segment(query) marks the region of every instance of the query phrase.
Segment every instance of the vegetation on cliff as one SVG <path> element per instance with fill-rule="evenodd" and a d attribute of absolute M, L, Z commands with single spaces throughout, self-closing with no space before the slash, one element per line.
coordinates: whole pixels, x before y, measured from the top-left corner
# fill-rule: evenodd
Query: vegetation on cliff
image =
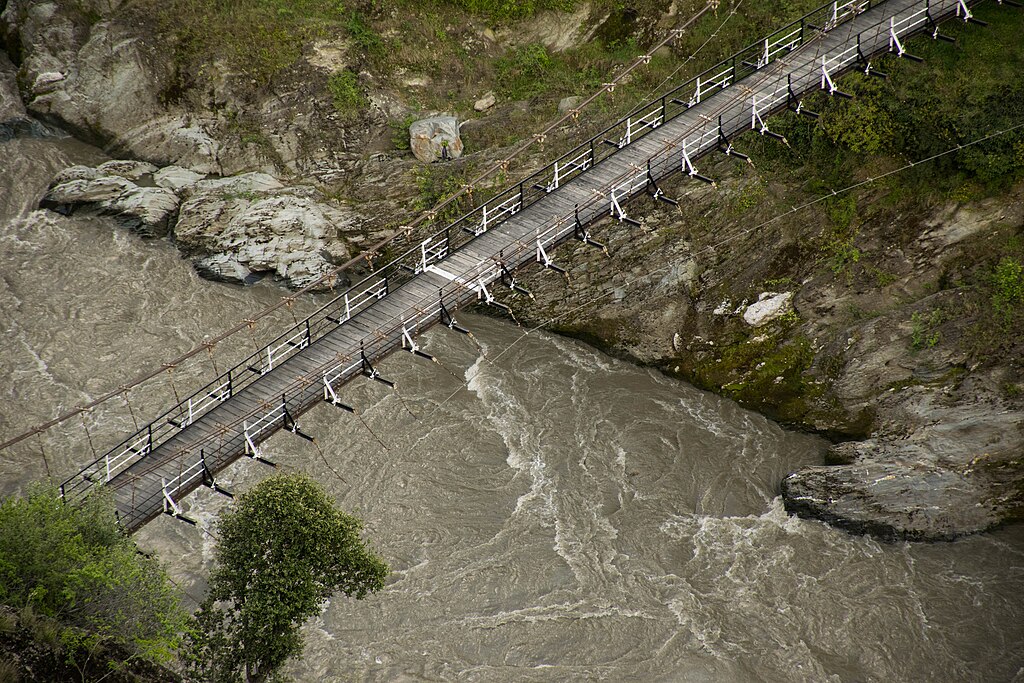
<path fill-rule="evenodd" d="M 23 676 L 54 680 L 116 680 L 138 676 L 149 665 L 172 662 L 187 618 L 178 601 L 178 593 L 156 560 L 140 554 L 135 544 L 124 535 L 107 500 L 97 495 L 77 506 L 65 505 L 56 490 L 38 485 L 22 497 L 9 497 L 0 504 L 0 646 L 9 658 L 4 680 L 18 680 Z"/>
<path fill-rule="evenodd" d="M 819 200 L 818 216 L 805 219 L 817 232 L 804 231 L 788 250 L 736 282 L 723 295 L 739 298 L 777 287 L 791 288 L 814 277 L 830 279 L 843 293 L 857 293 L 891 307 L 954 289 L 959 295 L 907 314 L 913 350 L 954 349 L 965 357 L 961 364 L 1004 362 L 1024 352 L 1019 342 L 1024 332 L 1024 301 L 1018 293 L 1023 256 L 1020 226 L 1008 224 L 908 288 L 897 283 L 905 275 L 895 250 L 912 250 L 922 231 L 921 218 L 945 202 L 964 204 L 1002 195 L 1024 179 L 1024 129 L 1020 128 L 963 148 L 955 149 L 1024 122 L 1024 50 L 1013 48 L 1024 24 L 1021 14 L 982 4 L 975 12 L 991 24 L 983 29 L 948 21 L 941 30 L 959 39 L 956 45 L 917 37 L 908 48 L 926 60 L 920 64 L 888 56 L 874 65 L 890 77 L 883 80 L 856 73 L 845 76 L 840 86 L 854 95 L 853 100 L 833 99 L 822 93 L 805 99 L 807 109 L 822 112 L 819 121 L 784 113 L 770 120 L 772 130 L 786 135 L 788 146 L 749 134 L 740 143 L 757 159 L 759 181 L 748 185 L 733 207 L 732 221 L 756 225 L 807 201 Z M 807 327 L 790 323 L 772 328 L 773 339 L 750 343 L 759 333 L 733 324 L 718 333 L 721 351 L 694 362 L 687 376 L 703 386 L 724 391 L 746 404 L 791 422 L 815 425 L 815 411 L 829 411 L 826 385 L 830 363 L 820 359 L 812 373 L 815 355 L 807 352 Z M 766 382 L 757 379 L 782 357 L 787 360 L 784 382 Z M 850 308 L 848 323 L 883 314 L 885 308 Z M 1004 381 L 1008 393 L 1019 391 L 1019 373 Z M 868 424 L 855 418 L 849 424 L 853 434 L 863 434 Z M 833 197 L 829 193 L 861 183 L 864 187 Z M 880 244 L 877 226 L 886 225 L 887 237 Z"/>
<path fill-rule="evenodd" d="M 362 521 L 339 510 L 319 485 L 299 475 L 271 477 L 244 494 L 218 525 L 219 538 L 208 596 L 191 620 L 179 604 L 179 591 L 155 559 L 144 555 L 120 528 L 108 500 L 97 494 L 76 505 L 66 505 L 54 488 L 36 484 L 24 497 L 12 496 L 0 503 L 0 681 L 39 680 L 123 681 L 176 680 L 173 670 L 184 666 L 191 681 L 267 681 L 292 657 L 301 654 L 303 643 L 300 627 L 336 593 L 360 599 L 382 588 L 390 568 L 361 539 Z"/>

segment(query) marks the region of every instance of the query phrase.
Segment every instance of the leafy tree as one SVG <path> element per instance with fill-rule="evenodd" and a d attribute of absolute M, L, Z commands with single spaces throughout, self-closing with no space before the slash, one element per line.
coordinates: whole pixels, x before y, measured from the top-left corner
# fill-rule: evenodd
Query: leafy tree
<path fill-rule="evenodd" d="M 300 628 L 307 619 L 318 614 L 327 599 L 337 591 L 358 599 L 381 588 L 390 569 L 382 559 L 369 550 L 360 536 L 362 521 L 339 510 L 319 485 L 304 476 L 284 475 L 268 478 L 241 497 L 234 509 L 224 515 L 219 525 L 219 539 L 208 597 L 195 616 L 195 627 L 189 638 L 190 673 L 195 679 L 222 682 L 245 680 L 251 683 L 272 679 L 288 659 L 302 654 L 303 642 Z"/>
<path fill-rule="evenodd" d="M 156 561 L 140 554 L 135 544 L 121 530 L 108 499 L 93 495 L 79 505 L 66 505 L 52 486 L 36 485 L 23 497 L 11 497 L 0 503 L 0 603 L 53 619 L 59 629 L 59 639 L 68 658 L 85 679 L 90 660 L 105 650 L 121 659 L 144 659 L 156 662 L 168 662 L 173 656 L 188 616 L 179 607 L 177 593 Z"/>

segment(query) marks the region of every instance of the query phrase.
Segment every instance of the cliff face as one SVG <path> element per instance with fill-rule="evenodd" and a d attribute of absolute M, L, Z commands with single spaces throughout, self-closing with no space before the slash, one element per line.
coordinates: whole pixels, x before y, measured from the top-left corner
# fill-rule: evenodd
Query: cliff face
<path fill-rule="evenodd" d="M 901 170 L 900 153 L 916 159 L 929 155 L 917 122 L 903 112 L 992 112 L 994 126 L 1024 110 L 1022 53 L 1002 54 L 988 91 L 963 94 L 967 107 L 944 91 L 883 93 L 861 78 L 853 105 L 815 104 L 825 110 L 820 124 L 777 121 L 793 148 L 750 134 L 735 142 L 758 162 L 752 167 L 725 157 L 704 162 L 700 171 L 719 180 L 716 189 L 681 178 L 663 187 L 679 208 L 643 199 L 628 208 L 643 228 L 610 222 L 597 228 L 612 257 L 582 245 L 564 246 L 555 257 L 571 273 L 568 281 L 549 272 L 527 272 L 522 279 L 537 299 L 508 298 L 520 321 L 547 326 L 725 395 L 790 425 L 820 432 L 836 440 L 828 464 L 793 473 L 780 484 L 789 511 L 886 538 L 947 539 L 1021 517 L 1024 500 L 1024 297 L 1016 291 L 1024 255 L 1023 152 L 983 146 L 958 154 L 956 164 Z M 202 217 L 226 202 L 243 218 L 261 203 L 301 200 L 303 212 L 352 216 L 345 234 L 317 236 L 317 266 L 341 260 L 365 239 L 379 239 L 516 141 L 515 132 L 554 115 L 554 104 L 526 87 L 554 64 L 547 48 L 523 50 L 516 46 L 531 35 L 553 51 L 620 25 L 613 13 L 583 10 L 563 15 L 546 30 L 493 32 L 473 22 L 435 34 L 459 35 L 455 49 L 482 54 L 477 95 L 491 87 L 507 95 L 463 126 L 467 154 L 455 165 L 422 167 L 395 140 L 396 122 L 427 108 L 413 99 L 432 99 L 467 75 L 456 68 L 450 84 L 438 65 L 429 74 L 379 74 L 355 52 L 373 53 L 375 43 L 350 25 L 350 39 L 306 41 L 287 69 L 263 84 L 225 59 L 189 71 L 187 60 L 168 57 L 181 47 L 140 13 L 145 4 L 91 1 L 71 5 L 43 0 L 9 0 L 2 14 L 2 38 L 17 67 L 17 85 L 29 113 L 120 155 L 190 170 L 192 180 L 262 169 L 303 188 L 214 193 L 182 214 Z M 891 171 L 893 175 L 793 212 L 792 207 Z M 252 272 L 227 252 L 211 271 Z M 188 222 L 191 245 L 203 244 L 206 217 Z M 654 3 L 653 18 L 670 26 L 677 7 Z M 953 74 L 965 64 L 936 52 L 936 69 Z M 235 231 L 259 242 L 262 219 Z M 5 119 L 26 120 L 5 94 Z M 583 122 L 559 133 L 566 140 L 585 135 Z M 341 105 L 350 95 L 362 110 L 355 116 Z M 331 78 L 360 67 L 357 82 Z"/>

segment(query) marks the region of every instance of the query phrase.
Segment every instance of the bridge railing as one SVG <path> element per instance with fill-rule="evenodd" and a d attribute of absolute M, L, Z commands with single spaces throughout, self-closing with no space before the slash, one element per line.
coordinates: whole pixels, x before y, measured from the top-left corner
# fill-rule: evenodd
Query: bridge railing
<path fill-rule="evenodd" d="M 448 225 L 472 234 L 480 234 L 511 215 L 525 208 L 630 143 L 636 141 L 714 93 L 739 81 L 802 45 L 811 38 L 836 27 L 886 0 L 846 0 L 827 3 L 742 49 L 667 92 L 642 104 L 589 139 L 566 152 L 541 169 L 483 202 Z"/>
<path fill-rule="evenodd" d="M 413 278 L 422 270 L 428 255 L 423 245 L 431 244 L 432 259 L 457 249 L 547 195 L 625 147 L 678 116 L 713 93 L 738 82 L 820 34 L 887 0 L 838 0 L 823 5 L 730 56 L 678 86 L 650 100 L 526 178 L 491 197 L 373 271 L 263 347 L 173 407 L 64 481 L 60 489 L 65 498 L 78 498 L 146 456 L 212 408 L 245 387 L 291 355 L 356 316 L 370 304 Z M 561 235 L 574 229 L 572 225 L 559 225 L 552 234 Z M 367 350 L 377 345 L 376 339 L 364 340 Z"/>

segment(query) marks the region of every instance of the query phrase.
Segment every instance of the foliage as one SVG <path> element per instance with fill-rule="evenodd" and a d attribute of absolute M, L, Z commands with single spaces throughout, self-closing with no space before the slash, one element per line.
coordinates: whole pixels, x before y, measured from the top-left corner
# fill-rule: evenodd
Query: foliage
<path fill-rule="evenodd" d="M 72 663 L 83 671 L 88 659 L 106 646 L 114 646 L 134 657 L 160 662 L 171 659 L 186 619 L 167 576 L 154 560 L 143 556 L 119 526 L 107 499 L 93 495 L 77 506 L 65 505 L 54 488 L 40 485 L 33 487 L 25 497 L 11 497 L 0 503 L 0 602 L 47 619 L 56 626 L 53 635 Z"/>
<path fill-rule="evenodd" d="M 497 20 L 506 20 L 517 19 L 531 16 L 542 10 L 549 9 L 570 9 L 576 4 L 575 0 L 444 0 L 449 4 L 474 12 L 488 15 Z"/>
<path fill-rule="evenodd" d="M 894 188 L 908 196 L 920 199 L 942 195 L 958 200 L 979 197 L 999 191 L 1024 176 L 1024 129 L 986 139 L 981 138 L 1024 121 L 1024 83 L 1018 75 L 1024 71 L 1024 50 L 1007 50 L 1005 46 L 1018 44 L 1024 21 L 1020 13 L 1003 13 L 998 6 L 979 5 L 976 16 L 992 20 L 986 29 L 955 22 L 944 23 L 942 32 L 956 36 L 958 47 L 921 37 L 911 39 L 907 49 L 925 58 L 921 64 L 888 56 L 874 65 L 891 76 L 887 80 L 874 79 L 855 72 L 843 77 L 838 87 L 855 95 L 853 100 L 832 99 L 821 93 L 804 98 L 807 109 L 822 112 L 819 122 L 783 114 L 772 118 L 770 126 L 789 140 L 791 149 L 757 140 L 753 151 L 758 159 L 792 165 L 796 162 L 807 163 L 811 172 L 834 185 L 849 183 L 861 170 L 871 167 L 874 156 L 898 155 L 908 160 L 926 159 L 968 143 L 973 144 L 901 173 Z"/>
<path fill-rule="evenodd" d="M 288 660 L 302 653 L 303 644 L 300 628 L 307 619 L 318 614 L 327 599 L 337 592 L 359 599 L 382 588 L 390 567 L 367 547 L 360 535 L 363 522 L 337 509 L 318 483 L 299 475 L 280 475 L 263 481 L 243 496 L 221 520 L 215 567 L 211 575 L 209 594 L 197 613 L 189 642 L 190 672 L 196 679 L 218 681 L 268 681 Z"/>
<path fill-rule="evenodd" d="M 464 162 L 458 165 L 438 164 L 420 166 L 414 169 L 413 176 L 418 192 L 415 208 L 422 211 L 429 210 L 457 192 L 467 183 L 467 177 L 473 173 L 472 165 Z M 467 210 L 468 199 L 464 196 L 453 202 L 440 211 L 437 216 L 437 221 L 442 223 L 457 218 Z M 485 193 L 478 190 L 476 200 L 483 201 Z"/>
<path fill-rule="evenodd" d="M 347 16 L 345 23 L 345 28 L 353 42 L 362 52 L 374 58 L 380 58 L 386 55 L 387 45 L 382 37 L 370 27 L 364 16 L 353 9 Z"/>
<path fill-rule="evenodd" d="M 938 344 L 941 339 L 941 334 L 936 328 L 944 321 L 942 310 L 936 309 L 926 316 L 918 312 L 912 313 L 911 347 L 915 350 L 921 350 L 927 348 L 932 348 Z"/>
<path fill-rule="evenodd" d="M 887 109 L 888 103 L 883 100 L 889 95 L 883 91 L 880 81 L 855 72 L 843 80 L 843 87 L 852 90 L 853 100 L 838 100 L 823 111 L 820 121 L 822 130 L 832 143 L 842 146 L 855 154 L 877 154 L 889 151 L 895 143 L 895 124 Z"/>
<path fill-rule="evenodd" d="M 544 45 L 537 43 L 531 43 L 512 50 L 505 56 L 496 61 L 496 81 L 501 94 L 509 99 L 523 99 L 539 93 L 543 90 L 547 72 L 551 70 L 555 62 Z"/>
<path fill-rule="evenodd" d="M 993 270 L 992 277 L 992 306 L 1004 322 L 1009 322 L 1015 311 L 1024 305 L 1024 265 L 1018 260 L 1011 257 L 1003 257 Z"/>
<path fill-rule="evenodd" d="M 415 114 L 410 114 L 401 119 L 389 119 L 388 124 L 390 131 L 390 138 L 392 146 L 397 150 L 404 151 L 410 150 L 411 146 L 409 129 L 411 125 L 419 117 Z"/>
<path fill-rule="evenodd" d="M 328 87 L 335 109 L 345 117 L 353 117 L 368 103 L 359 86 L 356 73 L 346 69 L 333 73 L 328 80 Z"/>

